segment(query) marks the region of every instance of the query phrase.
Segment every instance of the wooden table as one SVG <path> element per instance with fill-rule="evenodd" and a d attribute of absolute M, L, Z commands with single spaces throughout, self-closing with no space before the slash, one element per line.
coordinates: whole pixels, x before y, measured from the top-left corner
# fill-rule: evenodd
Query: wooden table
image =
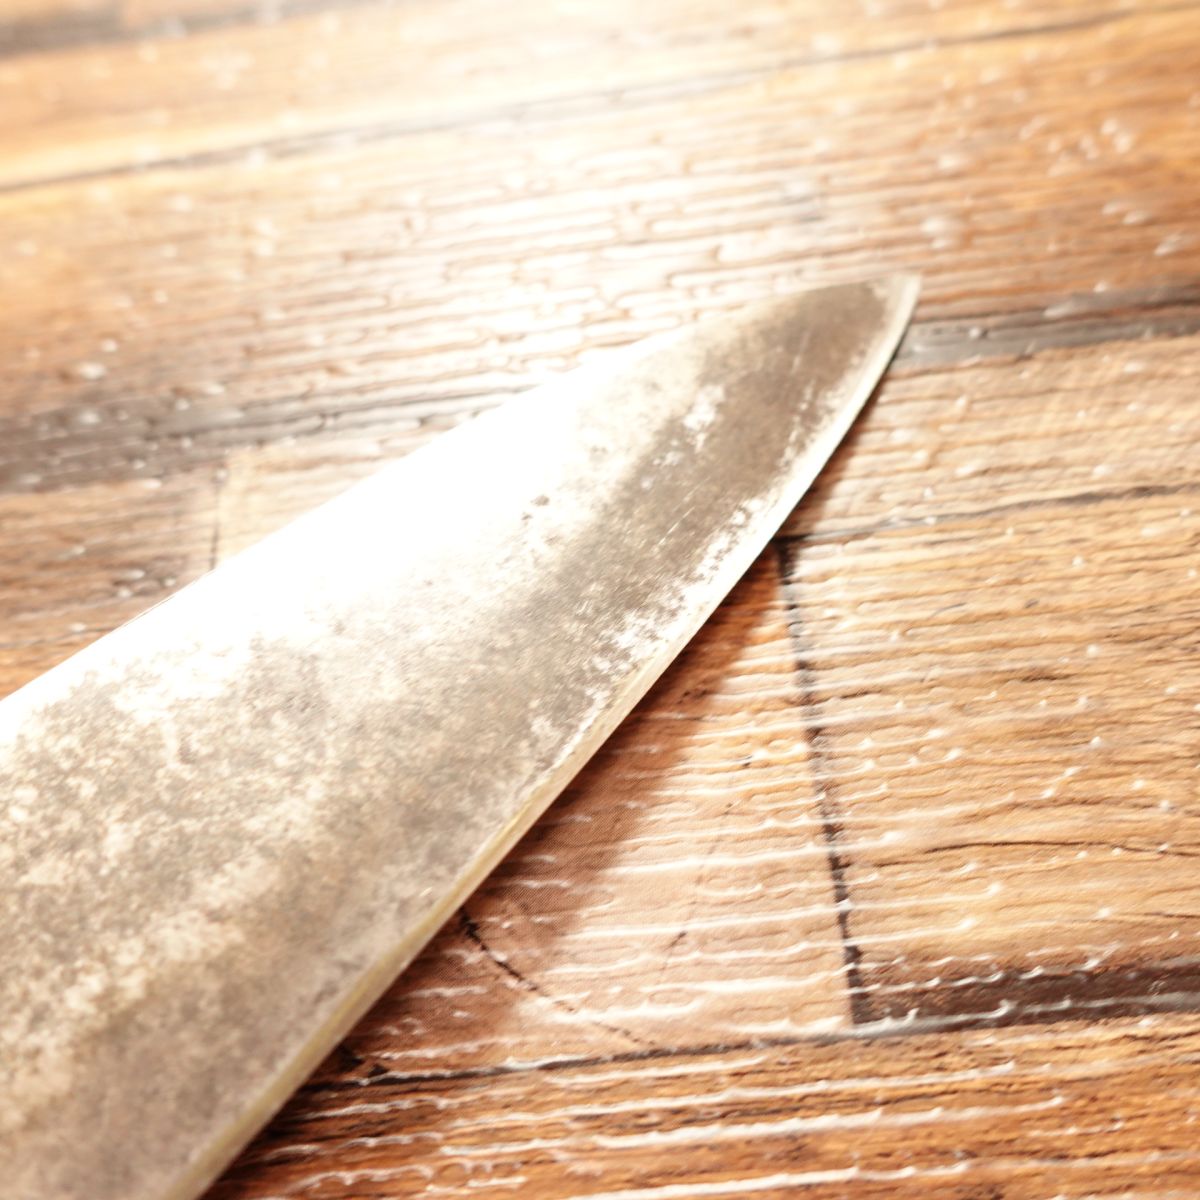
<path fill-rule="evenodd" d="M 0 43 L 0 688 L 12 689 L 262 534 L 456 421 L 608 347 L 765 294 L 904 266 L 925 276 L 918 318 L 880 394 L 783 534 L 600 756 L 212 1192 L 209 1200 L 512 1196 L 633 1200 L 753 1196 L 995 1198 L 1196 1196 L 1200 1179 L 1200 3 L 1066 0 L 533 0 L 509 5 L 477 0 L 8 0 Z"/>

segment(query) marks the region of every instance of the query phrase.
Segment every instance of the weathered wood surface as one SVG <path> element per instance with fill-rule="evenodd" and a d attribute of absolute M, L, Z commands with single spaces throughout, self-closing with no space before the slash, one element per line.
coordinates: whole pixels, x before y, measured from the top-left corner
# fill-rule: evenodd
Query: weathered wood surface
<path fill-rule="evenodd" d="M 15 0 L 0 22 L 0 688 L 11 689 L 283 521 L 462 417 L 612 344 L 774 291 L 903 265 L 925 275 L 919 318 L 879 396 L 775 545 L 595 762 L 215 1189 L 211 1200 L 504 1195 L 660 1200 L 697 1196 L 1192 1196 L 1200 1185 L 1195 1143 L 1200 965 L 1200 469 L 1200 5 L 1001 0 L 696 3 L 322 3 L 318 0 Z"/>

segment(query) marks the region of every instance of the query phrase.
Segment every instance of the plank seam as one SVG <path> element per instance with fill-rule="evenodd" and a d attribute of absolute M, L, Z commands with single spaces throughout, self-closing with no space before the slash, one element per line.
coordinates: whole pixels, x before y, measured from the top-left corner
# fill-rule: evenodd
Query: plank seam
<path fill-rule="evenodd" d="M 302 1095 L 340 1094 L 375 1087 L 418 1087 L 429 1084 L 481 1081 L 531 1073 L 578 1070 L 626 1064 L 690 1059 L 806 1047 L 852 1046 L 858 1043 L 994 1029 L 1001 1023 L 974 1013 L 903 1019 L 882 1019 L 818 1033 L 716 1042 L 687 1046 L 662 1046 L 597 1055 L 577 1055 L 437 1071 L 411 1072 L 371 1071 L 366 1077 L 311 1080 L 297 1094 Z M 1096 1014 L 1063 1017 L 1060 1011 L 1051 1017 L 1002 1022 L 1006 1029 L 1055 1028 L 1093 1032 L 1098 1028 Z M 1147 1012 L 1193 1016 L 1200 1012 L 1200 995 L 1146 996 L 1146 1004 L 1130 1022 L 1137 1022 Z"/>
<path fill-rule="evenodd" d="M 782 532 L 774 539 L 777 544 L 792 547 L 810 544 L 825 544 L 855 541 L 883 534 L 919 528 L 934 529 L 942 525 L 1031 511 L 1083 507 L 1124 501 L 1167 497 L 1200 495 L 1200 481 L 1173 484 L 1141 485 L 1103 490 L 1097 490 L 1022 500 L 970 510 L 964 510 L 883 521 L 876 524 L 827 531 L 811 530 L 796 533 Z"/>
<path fill-rule="evenodd" d="M 331 414 L 346 437 L 387 435 L 389 421 L 412 421 L 407 412 L 425 403 L 420 399 L 332 404 L 334 398 L 355 396 L 351 388 L 322 393 L 318 413 L 323 419 L 312 429 L 314 410 L 297 410 L 293 393 L 266 398 L 244 408 L 245 419 L 234 428 L 222 421 L 205 426 L 203 409 L 197 407 L 195 424 L 175 425 L 163 442 L 169 450 L 185 434 L 192 446 L 166 462 L 148 462 L 135 470 L 128 465 L 130 457 L 145 457 L 144 438 L 118 427 L 110 440 L 91 430 L 84 441 L 91 454 L 75 457 L 71 474 L 38 469 L 38 443 L 48 442 L 47 452 L 58 456 L 64 443 L 61 430 L 50 437 L 27 434 L 36 424 L 57 421 L 63 430 L 68 428 L 74 405 L 38 413 L 35 418 L 0 419 L 0 443 L 9 449 L 0 456 L 0 495 L 63 491 L 97 482 L 109 483 L 134 478 L 171 476 L 222 464 L 230 451 L 268 445 L 285 438 L 300 443 L 325 434 Z M 944 343 L 936 365 L 930 365 L 920 344 L 921 336 L 947 328 L 942 322 L 921 322 L 911 326 L 893 370 L 911 379 L 929 371 L 946 371 L 994 355 L 1026 357 L 1052 350 L 1128 340 L 1173 340 L 1200 334 L 1200 289 L 1189 287 L 1125 294 L 1112 310 L 1092 309 L 1084 342 L 1074 324 L 1055 334 L 1056 321 L 1017 335 L 1018 340 L 1035 343 L 1018 352 L 984 336 Z M 522 394 L 527 388 L 491 388 L 487 394 L 463 391 L 439 398 L 435 408 L 417 418 L 418 427 L 489 407 L 498 397 Z M 1176 493 L 1150 490 L 1129 492 L 1090 492 L 1019 503 L 1018 508 L 1084 503 Z M 849 533 L 784 535 L 795 541 L 824 541 L 928 523 L 922 518 L 858 528 Z M 161 418 L 160 404 L 124 400 L 150 431 Z M 941 521 L 999 514 L 1013 509 L 1003 506 L 936 518 Z M 992 317 L 1010 339 L 1021 314 Z M 956 344 L 962 357 L 950 360 L 945 351 Z"/>

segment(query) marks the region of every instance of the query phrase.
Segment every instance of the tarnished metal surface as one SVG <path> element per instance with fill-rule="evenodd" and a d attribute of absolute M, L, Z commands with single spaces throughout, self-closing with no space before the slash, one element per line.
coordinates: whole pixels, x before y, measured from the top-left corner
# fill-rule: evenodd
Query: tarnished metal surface
<path fill-rule="evenodd" d="M 455 431 L 264 542 L 0 703 L 0 1196 L 13 1200 L 158 1200 L 197 1193 L 395 975 L 628 711 L 758 553 L 835 447 L 893 351 L 913 301 L 913 282 L 898 278 L 773 301 L 614 357 L 610 368 L 578 372 Z"/>

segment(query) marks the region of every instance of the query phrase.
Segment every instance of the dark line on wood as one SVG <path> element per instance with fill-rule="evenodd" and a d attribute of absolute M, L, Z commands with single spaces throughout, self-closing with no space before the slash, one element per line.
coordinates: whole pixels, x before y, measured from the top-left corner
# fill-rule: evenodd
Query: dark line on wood
<path fill-rule="evenodd" d="M 1182 12 L 1197 7 L 1194 0 L 1175 0 L 1175 2 L 1139 9 L 1119 8 L 1075 18 L 1028 27 L 1017 26 L 975 34 L 962 34 L 938 39 L 918 40 L 892 48 L 888 54 L 909 51 L 930 50 L 982 44 L 1088 30 L 1127 20 Z M 853 61 L 857 57 L 875 57 L 869 51 L 857 55 L 850 51 L 845 57 L 845 61 Z"/>
<path fill-rule="evenodd" d="M 101 47 L 152 40 L 180 40 L 191 34 L 244 27 L 276 24 L 294 18 L 369 6 L 386 7 L 377 0 L 288 0 L 278 3 L 262 0 L 229 11 L 193 13 L 183 17 L 166 17 L 131 26 L 123 19 L 119 6 L 112 5 L 99 12 L 57 12 L 10 21 L 0 28 L 0 60 L 85 47 Z"/>
<path fill-rule="evenodd" d="M 1200 998 L 1200 969 L 1195 959 L 1144 964 L 1110 963 L 1090 970 L 1072 969 L 1068 963 L 1039 973 L 1011 966 L 1000 967 L 982 978 L 898 981 L 878 989 L 875 1005 L 878 1020 L 902 1019 L 909 1014 L 959 1028 L 993 1028 L 1052 1023 L 1058 1019 L 1086 1016 L 1090 1021 L 1143 1015 L 1158 1011 L 1194 1011 Z"/>
<path fill-rule="evenodd" d="M 933 39 L 917 39 L 874 48 L 828 55 L 808 54 L 785 57 L 768 64 L 673 81 L 576 92 L 530 101 L 520 101 L 440 118 L 346 126 L 305 135 L 265 140 L 159 159 L 149 163 L 127 163 L 0 184 L 0 195 L 162 170 L 192 170 L 227 164 L 256 149 L 282 159 L 350 143 L 354 145 L 449 130 L 464 130 L 505 120 L 521 122 L 540 118 L 570 122 L 620 103 L 622 111 L 692 96 L 703 96 L 726 87 L 742 85 L 771 74 L 806 68 L 880 59 L 911 52 L 926 52 L 981 43 L 1013 40 L 1088 29 L 1132 19 L 1189 11 L 1200 6 L 1196 0 L 1181 0 L 1137 11 L 1113 10 L 1069 21 Z"/>
<path fill-rule="evenodd" d="M 182 413 L 169 406 L 165 395 L 143 400 L 121 398 L 122 417 L 81 431 L 75 423 L 76 404 L 41 412 L 35 417 L 0 418 L 0 494 L 26 494 L 138 478 L 166 476 L 220 464 L 231 451 L 268 445 L 281 439 L 329 438 L 331 425 L 347 437 L 385 436 L 395 423 L 411 424 L 414 408 L 418 427 L 453 420 L 494 403 L 499 396 L 525 391 L 492 386 L 486 394 L 467 391 L 439 393 L 435 399 L 361 400 L 357 389 L 325 390 L 307 406 L 290 393 L 255 402 L 232 424 L 222 411 L 199 405 Z M 1025 312 L 949 322 L 920 322 L 909 329 L 893 370 L 912 375 L 926 370 L 943 371 L 988 355 L 1025 357 L 1043 351 L 1116 340 L 1184 337 L 1200 333 L 1200 285 L 1187 285 L 1109 293 L 1104 308 L 1095 296 L 1069 297 L 1053 308 L 1063 315 Z M 1036 508 L 1106 502 L 1117 499 L 1176 494 L 1174 485 L 1125 491 L 1095 491 L 937 516 L 934 523 Z M 793 541 L 825 541 L 865 536 L 926 523 L 924 517 L 895 520 L 839 532 L 783 535 Z M 984 328 L 983 336 L 971 336 L 972 328 Z"/>
<path fill-rule="evenodd" d="M 1114 341 L 1130 341 L 1187 337 L 1200 332 L 1200 285 L 1187 284 L 1068 296 L 1043 309 L 963 317 L 945 321 L 923 321 L 909 327 L 896 357 L 896 369 L 921 371 L 961 365 L 965 362 L 995 358 L 1024 360 L 1046 350 L 1090 347 Z"/>
<path fill-rule="evenodd" d="M 977 509 L 938 513 L 884 521 L 871 525 L 819 532 L 781 533 L 775 541 L 782 545 L 822 544 L 858 540 L 891 532 L 920 528 L 932 530 L 944 524 L 994 517 L 1029 511 L 1086 507 L 1104 503 L 1163 497 L 1200 495 L 1200 481 L 1176 484 L 1143 485 L 1026 499 Z"/>
<path fill-rule="evenodd" d="M 286 0 L 278 3 L 262 0 L 235 9 L 158 19 L 136 25 L 127 23 L 116 6 L 93 12 L 59 12 L 14 20 L 0 28 L 0 59 L 89 46 L 101 47 L 154 39 L 181 39 L 191 34 L 274 24 L 327 12 L 342 12 L 349 8 L 391 7 L 381 0 Z M 1190 0 L 1179 0 L 1175 3 L 1137 11 L 1114 9 L 1068 20 L 926 39 L 912 39 L 884 47 L 787 56 L 761 68 L 714 74 L 703 78 L 736 81 L 764 72 L 789 69 L 807 65 L 847 63 L 920 50 L 928 50 L 1068 32 L 1092 28 L 1128 18 L 1171 12 L 1194 7 Z"/>
<path fill-rule="evenodd" d="M 497 954 L 484 939 L 476 923 L 470 916 L 465 905 L 459 910 L 459 921 L 462 932 L 492 964 L 524 990 L 533 993 L 553 1006 L 577 1019 L 622 1037 L 637 1046 L 646 1046 L 646 1041 L 628 1030 L 581 1014 L 578 1008 L 546 991 L 542 986 L 513 966 L 509 960 Z"/>
<path fill-rule="evenodd" d="M 1105 1011 L 1101 1008 L 1073 1012 L 1051 1004 L 1033 1005 L 1022 1011 L 1021 1019 L 1006 1018 L 997 1012 L 874 1020 L 820 1033 L 706 1043 L 694 1046 L 656 1047 L 597 1055 L 581 1055 L 528 1062 L 424 1072 L 384 1072 L 365 1078 L 313 1081 L 300 1088 L 301 1094 L 343 1093 L 377 1086 L 407 1088 L 431 1084 L 485 1080 L 532 1073 L 579 1070 L 616 1065 L 708 1057 L 804 1047 L 850 1046 L 867 1041 L 889 1041 L 982 1029 L 1049 1026 L 1093 1028 L 1098 1018 L 1159 1013 L 1200 1013 L 1200 991 L 1140 995 L 1125 1001 L 1125 1011 Z"/>
<path fill-rule="evenodd" d="M 119 27 L 119 14 L 111 7 L 101 12 L 58 12 L 48 16 L 42 15 L 26 17 L 8 21 L 0 30 L 0 60 L 43 51 L 71 48 L 89 44 L 101 44 L 122 39 L 128 34 Z"/>
<path fill-rule="evenodd" d="M 354 404 L 359 390 L 322 391 L 307 408 L 291 392 L 247 407 L 235 423 L 227 420 L 228 409 L 196 406 L 184 415 L 170 407 L 165 396 L 122 402 L 118 411 L 95 405 L 105 419 L 84 431 L 73 425 L 77 405 L 46 411 L 32 417 L 0 418 L 0 495 L 54 492 L 80 486 L 142 478 L 163 478 L 192 470 L 219 467 L 234 450 L 264 447 L 284 439 L 295 441 L 328 435 L 331 427 L 351 441 L 365 435 L 380 437 L 426 431 L 429 436 L 528 388 L 505 389 L 498 386 L 483 392 L 440 393 L 431 399 L 417 397 L 389 401 L 385 396 Z"/>
<path fill-rule="evenodd" d="M 809 746 L 809 756 L 816 788 L 815 801 L 824 839 L 832 884 L 836 920 L 842 947 L 843 965 L 852 1022 L 859 1025 L 869 1021 L 872 1015 L 862 973 L 862 952 L 855 939 L 850 924 L 851 897 L 847 877 L 847 865 L 841 847 L 842 824 L 834 791 L 834 783 L 826 749 L 827 735 L 818 718 L 814 671 L 811 662 L 811 649 L 804 644 L 802 609 L 790 576 L 787 545 L 778 545 L 776 549 L 780 584 L 783 594 L 803 722 Z"/>

